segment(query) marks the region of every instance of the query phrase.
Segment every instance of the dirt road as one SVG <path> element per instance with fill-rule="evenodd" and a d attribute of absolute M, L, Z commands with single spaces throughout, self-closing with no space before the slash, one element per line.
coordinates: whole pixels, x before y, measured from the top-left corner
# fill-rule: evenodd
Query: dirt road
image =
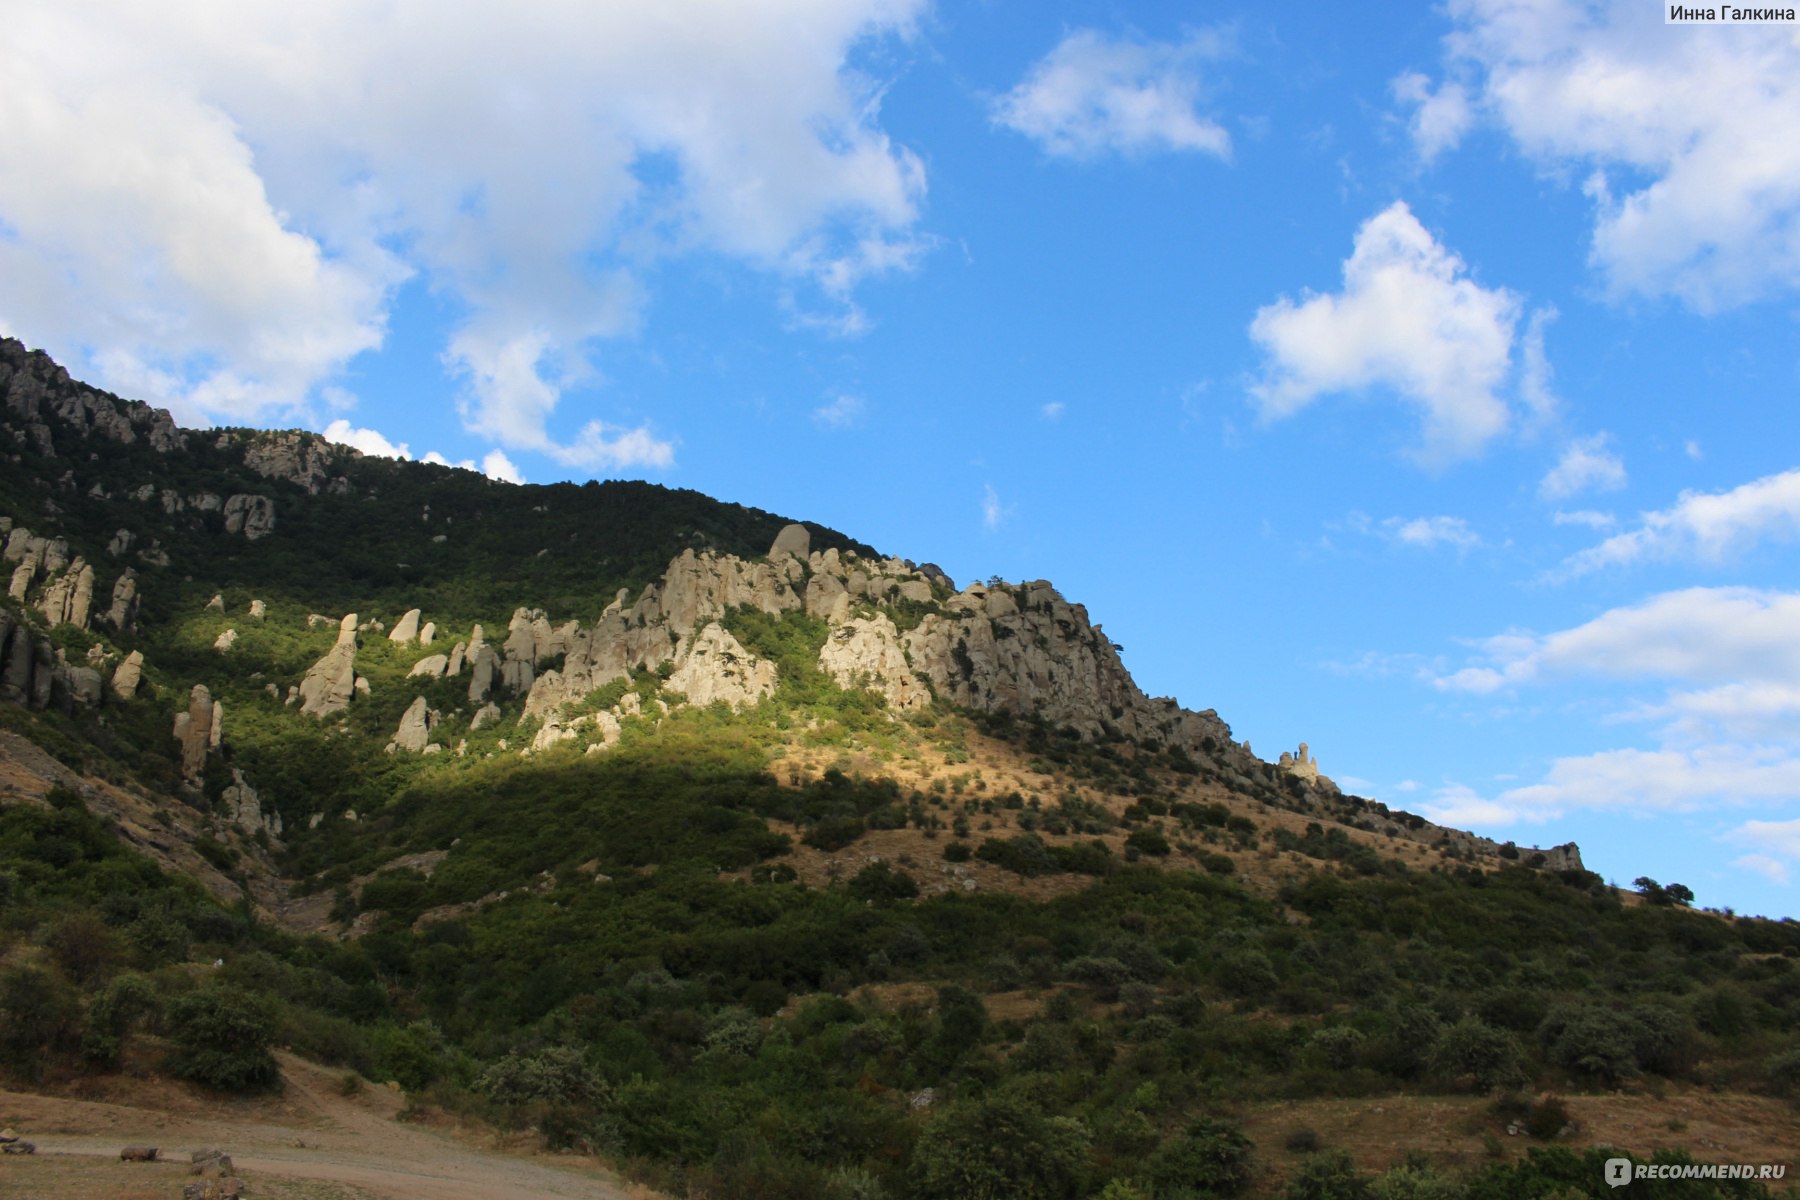
<path fill-rule="evenodd" d="M 307 1197 L 328 1200 L 518 1200 L 523 1196 L 576 1200 L 650 1200 L 652 1193 L 632 1187 L 582 1158 L 513 1153 L 443 1131 L 394 1120 L 404 1100 L 385 1088 L 366 1087 L 351 1097 L 341 1093 L 341 1074 L 284 1054 L 281 1059 L 286 1089 L 279 1099 L 210 1103 L 178 1084 L 119 1084 L 114 1095 L 89 1100 L 0 1091 L 0 1125 L 11 1125 L 39 1147 L 37 1155 L 0 1161 L 0 1195 L 38 1200 L 81 1200 L 178 1195 L 190 1151 L 211 1146 L 228 1152 L 253 1195 Z M 119 1164 L 119 1149 L 130 1142 L 159 1146 L 170 1164 Z"/>

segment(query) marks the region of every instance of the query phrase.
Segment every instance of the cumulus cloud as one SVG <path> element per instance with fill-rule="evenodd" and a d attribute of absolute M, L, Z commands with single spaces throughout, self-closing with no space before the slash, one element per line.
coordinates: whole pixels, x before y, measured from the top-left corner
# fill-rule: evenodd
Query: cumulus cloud
<path fill-rule="evenodd" d="M 80 5 L 17 0 L 0 47 L 0 157 L 33 166 L 0 175 L 0 305 L 19 332 L 113 388 L 175 404 L 188 418 L 247 420 L 304 409 L 355 354 L 379 346 L 397 286 L 418 274 L 469 314 L 444 356 L 469 387 L 464 420 L 484 437 L 580 466 L 666 463 L 669 447 L 646 432 L 587 423 L 568 433 L 552 418 L 566 391 L 600 378 L 587 359 L 599 340 L 630 332 L 643 320 L 650 267 L 673 256 L 707 252 L 767 273 L 813 307 L 849 307 L 860 280 L 912 267 L 922 243 L 915 229 L 925 184 L 920 160 L 879 128 L 879 86 L 850 65 L 862 45 L 908 35 L 926 0 L 779 0 L 751 7 L 724 0 L 585 6 L 522 0 L 498 22 L 469 7 L 349 3 L 219 6 L 179 0 L 149 8 L 119 0 Z"/>
<path fill-rule="evenodd" d="M 370 428 L 353 427 L 347 419 L 340 418 L 330 423 L 322 432 L 324 437 L 333 442 L 349 446 L 367 455 L 404 460 L 412 458 L 408 445 L 404 443 L 394 443 L 378 431 Z"/>
<path fill-rule="evenodd" d="M 1708 312 L 1800 286 L 1800 139 L 1800 41 L 1782 26 L 1667 27 L 1647 22 L 1639 0 L 1609 0 L 1573 5 L 1536 0 L 1454 0 L 1449 9 L 1458 28 L 1446 39 L 1448 82 L 1415 79 L 1396 91 L 1415 108 L 1412 128 L 1420 154 L 1430 157 L 1453 143 L 1470 122 L 1456 115 L 1457 96 L 1506 133 L 1524 153 L 1560 174 L 1586 175 L 1584 190 L 1595 206 L 1590 258 L 1614 294 L 1670 295 Z"/>
<path fill-rule="evenodd" d="M 1054 422 L 1061 419 L 1066 410 L 1066 403 L 1058 401 L 1045 403 L 1040 409 L 1040 415 L 1046 420 Z"/>
<path fill-rule="evenodd" d="M 1284 297 L 1258 311 L 1249 331 L 1268 357 L 1265 377 L 1251 391 L 1266 418 L 1287 417 L 1325 394 L 1379 389 L 1391 393 L 1420 414 L 1422 437 L 1415 456 L 1426 465 L 1438 466 L 1477 454 L 1509 425 L 1509 411 L 1500 393 L 1512 370 L 1512 346 L 1522 301 L 1505 288 L 1486 289 L 1470 278 L 1463 260 L 1443 247 L 1418 221 L 1404 202 L 1396 202 L 1359 228 L 1351 256 L 1343 265 L 1343 290 L 1332 294 L 1307 294 L 1297 301 Z"/>
<path fill-rule="evenodd" d="M 1763 541 L 1790 540 L 1800 535 L 1800 467 L 1746 483 L 1723 493 L 1683 492 L 1669 509 L 1643 513 L 1637 528 L 1622 532 L 1565 560 L 1557 574 L 1566 577 L 1644 561 L 1677 560 L 1719 564 Z"/>
<path fill-rule="evenodd" d="M 994 104 L 994 123 L 1028 136 L 1054 156 L 1089 160 L 1109 153 L 1137 155 L 1153 152 L 1201 152 L 1224 158 L 1230 155 L 1230 138 L 1223 126 L 1198 112 L 1204 89 L 1198 67 L 1224 53 L 1225 41 L 1215 33 L 1203 33 L 1175 43 L 1109 37 L 1090 28 L 1072 31 L 1013 89 Z"/>
<path fill-rule="evenodd" d="M 1611 447 L 1611 436 L 1605 432 L 1588 437 L 1575 439 L 1566 446 L 1557 462 L 1540 482 L 1538 490 L 1540 497 L 1549 501 L 1561 501 L 1588 491 L 1612 491 L 1622 489 L 1627 484 L 1627 473 L 1622 459 Z"/>
<path fill-rule="evenodd" d="M 1595 510 L 1576 510 L 1572 511 L 1558 511 L 1553 514 L 1553 523 L 1558 526 L 1578 525 L 1597 530 L 1605 530 L 1616 526 L 1618 520 L 1613 514 Z"/>

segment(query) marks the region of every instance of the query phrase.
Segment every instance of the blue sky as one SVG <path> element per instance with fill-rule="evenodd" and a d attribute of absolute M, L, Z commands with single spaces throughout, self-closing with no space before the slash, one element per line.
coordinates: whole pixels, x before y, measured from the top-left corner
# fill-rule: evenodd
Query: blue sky
<path fill-rule="evenodd" d="M 1703 904 L 1800 914 L 1800 336 L 1800 26 L 1668 27 L 1652 5 L 1456 0 L 1446 6 L 1188 5 L 896 0 L 660 0 L 655 4 L 513 3 L 503 24 L 472 4 L 68 4 L 17 0 L 0 64 L 0 327 L 114 391 L 170 405 L 187 424 L 305 425 L 374 452 L 431 455 L 518 480 L 642 477 L 826 523 L 957 577 L 1048 578 L 1105 624 L 1145 690 L 1218 711 L 1267 758 L 1305 739 L 1344 787 L 1522 844 L 1577 840 L 1602 875 L 1687 882 Z"/>

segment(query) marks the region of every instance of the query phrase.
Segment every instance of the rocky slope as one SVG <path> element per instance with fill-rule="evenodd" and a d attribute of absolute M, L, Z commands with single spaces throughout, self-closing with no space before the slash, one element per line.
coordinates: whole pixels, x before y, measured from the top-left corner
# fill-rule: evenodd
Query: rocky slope
<path fill-rule="evenodd" d="M 534 754 L 561 747 L 603 754 L 632 722 L 651 726 L 674 706 L 752 707 L 777 693 L 779 668 L 733 635 L 734 614 L 748 612 L 824 630 L 814 665 L 841 688 L 872 691 L 895 719 L 939 705 L 1013 717 L 1089 740 L 1177 752 L 1226 788 L 1327 815 L 1345 815 L 1382 834 L 1494 856 L 1502 847 L 1339 792 L 1304 746 L 1270 764 L 1257 758 L 1217 715 L 1142 693 L 1100 625 L 1047 581 L 956 583 L 935 567 L 882 556 L 836 532 L 645 485 L 516 487 L 447 468 L 374 460 L 305 432 L 183 431 L 164 412 L 93 390 L 16 341 L 0 338 L 0 529 L 10 587 L 0 607 L 0 707 L 55 714 L 68 737 L 107 746 L 114 761 L 132 761 L 128 744 L 170 768 L 137 771 L 141 788 L 170 788 L 243 831 L 290 838 L 343 810 L 280 779 L 268 756 L 233 755 L 235 729 L 253 726 L 276 740 L 316 729 L 372 738 L 392 756 L 462 755 L 484 726 L 517 731 L 481 753 Z M 1543 852 L 1539 866 L 1580 867 L 1571 845 Z"/>

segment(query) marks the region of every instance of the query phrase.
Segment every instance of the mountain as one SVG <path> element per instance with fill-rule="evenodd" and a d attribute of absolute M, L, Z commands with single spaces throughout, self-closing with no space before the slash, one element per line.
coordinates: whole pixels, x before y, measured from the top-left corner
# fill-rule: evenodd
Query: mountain
<path fill-rule="evenodd" d="M 645 483 L 517 486 L 451 467 L 371 458 L 308 433 L 180 429 L 165 412 L 85 387 L 42 354 L 0 339 L 0 529 L 10 581 L 0 620 L 0 907 L 12 940 L 0 943 L 0 1051 L 15 1072 L 65 1078 L 163 1055 L 178 1074 L 220 1088 L 271 1084 L 274 1042 L 399 1083 L 428 1102 L 609 1154 L 676 1194 L 870 1196 L 1181 1196 L 1307 1186 L 1308 1174 L 1414 1170 L 1458 1194 L 1499 1194 L 1501 1168 L 1459 1160 L 1403 1165 L 1307 1143 L 1255 1144 L 1242 1130 L 1276 1098 L 1471 1096 L 1498 1088 L 1727 1087 L 1778 1126 L 1800 1078 L 1800 928 L 1689 910 L 1679 883 L 1621 894 L 1583 869 L 1578 848 L 1504 846 L 1339 790 L 1304 746 L 1264 762 L 1215 714 L 1142 694 L 1101 626 L 1047 581 L 956 581 L 820 526 Z M 1610 1126 L 1520 1093 L 1489 1116 L 1595 1152 Z M 1505 1170 L 1579 1175 L 1587 1160 L 1564 1144 Z M 229 1054 L 208 1046 L 220 1026 L 247 1031 Z"/>

